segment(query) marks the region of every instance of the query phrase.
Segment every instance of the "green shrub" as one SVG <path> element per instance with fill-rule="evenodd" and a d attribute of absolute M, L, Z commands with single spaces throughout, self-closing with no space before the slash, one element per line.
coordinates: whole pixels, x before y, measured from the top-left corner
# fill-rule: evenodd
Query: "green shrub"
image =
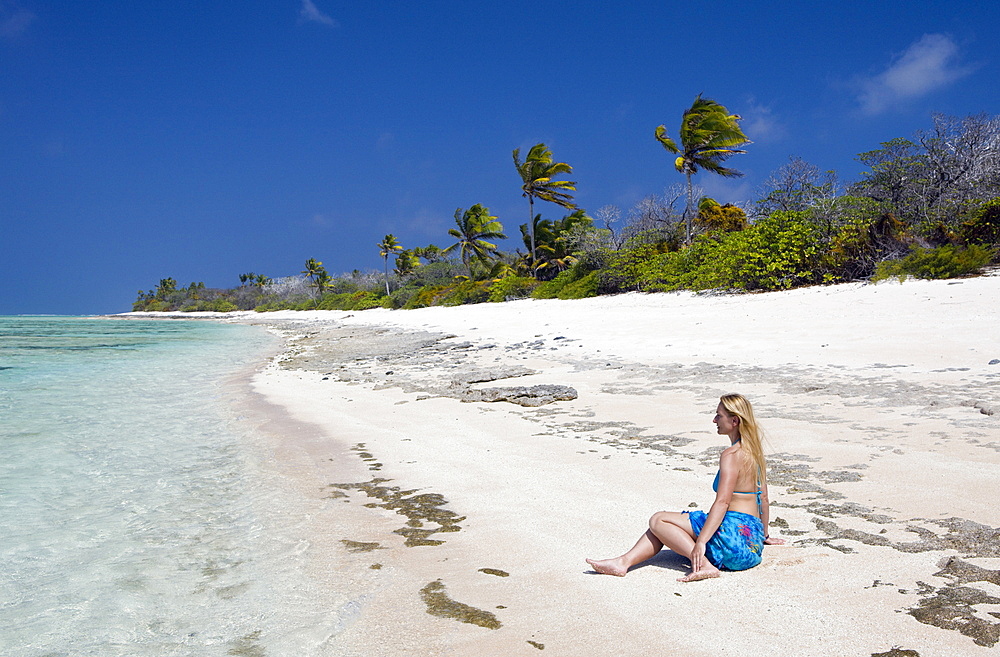
<path fill-rule="evenodd" d="M 655 244 L 645 244 L 632 248 L 627 248 L 608 254 L 606 260 L 607 266 L 599 271 L 598 291 L 605 294 L 632 291 L 643 291 L 643 283 L 649 275 L 651 268 L 655 267 L 653 262 L 665 253 L 664 249 Z"/>
<path fill-rule="evenodd" d="M 578 280 L 568 283 L 561 289 L 557 295 L 559 299 L 578 299 L 596 296 L 598 287 L 598 272 L 595 271 L 588 274 Z"/>
<path fill-rule="evenodd" d="M 343 292 L 341 293 L 332 293 L 324 294 L 322 298 L 316 303 L 314 307 L 321 310 L 342 310 L 344 305 L 352 293 Z"/>
<path fill-rule="evenodd" d="M 711 287 L 724 287 L 749 290 L 765 290 L 786 289 L 799 285 L 818 282 L 815 269 L 818 264 L 820 235 L 817 226 L 810 221 L 806 213 L 792 212 L 779 212 L 771 215 L 744 231 L 726 234 L 720 239 L 718 252 L 712 265 L 718 271 L 702 274 L 703 284 L 694 286 L 703 289 Z"/>
<path fill-rule="evenodd" d="M 821 254 L 819 229 L 804 212 L 777 212 L 743 230 L 699 236 L 688 246 L 677 251 L 665 252 L 647 246 L 619 253 L 612 261 L 610 268 L 613 273 L 602 272 L 596 288 L 603 293 L 616 285 L 620 290 L 663 291 L 686 289 L 774 290 L 818 282 L 823 279 L 818 269 Z"/>
<path fill-rule="evenodd" d="M 374 292 L 357 292 L 350 295 L 348 307 L 342 308 L 345 310 L 364 310 L 381 307 L 385 295 L 381 295 Z"/>
<path fill-rule="evenodd" d="M 364 310 L 383 306 L 385 295 L 370 291 L 356 291 L 330 294 L 325 294 L 319 302 L 314 307 L 321 310 Z"/>
<path fill-rule="evenodd" d="M 965 248 L 948 245 L 932 249 L 914 248 L 909 255 L 902 259 L 885 261 L 879 264 L 871 280 L 874 282 L 892 277 L 904 278 L 910 276 L 925 279 L 943 279 L 967 276 L 976 273 L 993 259 L 997 251 L 973 243 Z"/>
<path fill-rule="evenodd" d="M 559 291 L 572 280 L 573 275 L 570 270 L 566 270 L 557 275 L 556 277 L 548 281 L 542 282 L 537 285 L 532 292 L 531 297 L 537 299 L 548 299 L 557 298 Z"/>
<path fill-rule="evenodd" d="M 405 285 L 397 289 L 392 291 L 385 301 L 386 307 L 397 308 L 403 308 L 409 301 L 421 288 L 420 284 L 410 282 Z"/>
<path fill-rule="evenodd" d="M 299 303 L 286 300 L 273 300 L 256 306 L 254 310 L 258 312 L 271 312 L 285 310 L 294 310 Z"/>
<path fill-rule="evenodd" d="M 959 228 L 959 236 L 962 241 L 967 244 L 993 245 L 1000 244 L 1000 199 L 995 199 L 984 204 L 977 209 L 971 218 L 962 223 Z"/>
<path fill-rule="evenodd" d="M 227 313 L 228 312 L 233 312 L 239 310 L 236 304 L 226 299 L 218 299 L 205 304 L 205 309 L 210 311 Z"/>
<path fill-rule="evenodd" d="M 166 312 L 170 310 L 170 305 L 165 301 L 160 301 L 155 299 L 147 302 L 142 310 L 149 312 Z"/>
<path fill-rule="evenodd" d="M 480 281 L 464 280 L 446 289 L 443 295 L 438 298 L 437 303 L 446 306 L 453 306 L 486 302 L 489 297 L 489 281 Z"/>
<path fill-rule="evenodd" d="M 426 307 L 437 305 L 437 299 L 450 287 L 445 285 L 424 285 L 417 292 L 410 297 L 402 307 L 405 309 L 410 309 Z"/>
<path fill-rule="evenodd" d="M 510 275 L 493 282 L 489 289 L 488 302 L 502 302 L 512 298 L 516 299 L 529 297 L 539 282 L 529 277 Z"/>
<path fill-rule="evenodd" d="M 575 282 L 588 275 L 590 272 L 579 265 L 575 265 L 559 273 L 554 279 L 538 284 L 531 293 L 532 298 L 542 299 L 559 298 L 559 295 L 563 288 L 570 284 Z"/>

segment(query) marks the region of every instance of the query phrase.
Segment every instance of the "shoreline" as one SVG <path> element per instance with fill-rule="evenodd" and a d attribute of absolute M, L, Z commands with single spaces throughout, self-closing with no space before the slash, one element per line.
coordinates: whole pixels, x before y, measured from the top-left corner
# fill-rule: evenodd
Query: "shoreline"
<path fill-rule="evenodd" d="M 879 654 L 896 647 L 928 655 L 983 654 L 997 642 L 999 624 L 988 612 L 1000 605 L 1000 515 L 993 502 L 1000 487 L 1000 415 L 1000 365 L 989 365 L 1000 345 L 991 299 L 1000 296 L 996 277 L 872 286 L 848 285 L 741 296 L 623 295 L 575 301 L 533 301 L 402 311 L 252 313 L 234 319 L 284 333 L 285 350 L 252 378 L 251 389 L 300 424 L 271 427 L 277 465 L 299 496 L 310 546 L 300 555 L 333 591 L 347 585 L 357 606 L 319 654 L 531 654 L 540 647 L 557 654 L 602 654 L 670 646 L 691 654 Z M 711 582 L 675 583 L 686 562 L 665 553 L 622 579 L 592 575 L 582 558 L 611 556 L 631 545 L 653 511 L 711 505 L 710 477 L 720 448 L 710 420 L 718 395 L 732 390 L 749 395 L 769 436 L 773 532 L 793 541 L 790 547 L 768 547 L 760 567 Z M 487 387 L 572 386 L 578 397 L 533 407 L 470 400 Z M 743 630 L 722 637 L 712 631 L 720 624 Z"/>

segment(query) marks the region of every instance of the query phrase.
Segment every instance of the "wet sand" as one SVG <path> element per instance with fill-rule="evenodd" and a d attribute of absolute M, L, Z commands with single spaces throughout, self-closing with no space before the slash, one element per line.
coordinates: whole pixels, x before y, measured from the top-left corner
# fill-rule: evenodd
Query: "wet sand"
<path fill-rule="evenodd" d="M 303 516 L 301 557 L 326 584 L 340 620 L 316 639 L 316 655 L 624 654 L 652 650 L 684 655 L 992 655 L 1000 635 L 1000 367 L 999 277 L 957 281 L 855 284 L 743 296 L 624 295 L 575 301 L 526 301 L 406 311 L 248 313 L 234 321 L 265 324 L 285 339 L 287 349 L 251 381 L 275 469 L 291 492 L 289 513 Z M 769 439 L 772 534 L 789 539 L 789 545 L 768 547 L 760 567 L 708 581 L 678 583 L 688 564 L 668 551 L 621 579 L 595 574 L 583 559 L 613 557 L 631 546 L 654 511 L 710 507 L 711 483 L 723 443 L 711 422 L 719 394 L 738 391 L 751 398 Z M 556 401 L 531 395 L 558 392 Z"/>

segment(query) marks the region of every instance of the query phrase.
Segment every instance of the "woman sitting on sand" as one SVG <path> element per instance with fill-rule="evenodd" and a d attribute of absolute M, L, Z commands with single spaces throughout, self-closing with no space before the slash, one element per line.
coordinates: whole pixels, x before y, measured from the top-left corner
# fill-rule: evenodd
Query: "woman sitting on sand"
<path fill-rule="evenodd" d="M 628 552 L 614 559 L 586 560 L 598 573 L 625 576 L 630 567 L 653 558 L 664 546 L 691 560 L 692 572 L 678 581 L 692 581 L 720 576 L 720 570 L 745 570 L 761 563 L 763 544 L 782 544 L 785 540 L 768 536 L 769 508 L 766 478 L 766 465 L 759 431 L 750 402 L 743 395 L 732 394 L 721 397 L 714 420 L 719 435 L 728 435 L 731 445 L 721 453 L 719 468 L 713 487 L 717 496 L 708 514 L 702 511 L 657 512 L 650 518 L 649 529 Z"/>

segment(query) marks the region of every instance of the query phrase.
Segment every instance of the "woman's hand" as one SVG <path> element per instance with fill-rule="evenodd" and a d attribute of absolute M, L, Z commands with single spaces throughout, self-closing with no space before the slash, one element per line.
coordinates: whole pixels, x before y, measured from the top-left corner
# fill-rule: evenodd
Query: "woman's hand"
<path fill-rule="evenodd" d="M 785 539 L 773 537 L 768 537 L 764 539 L 764 544 L 771 545 L 781 545 L 786 543 Z"/>
<path fill-rule="evenodd" d="M 696 542 L 691 554 L 692 572 L 696 573 L 701 571 L 707 562 L 705 555 L 706 551 L 706 547 L 703 543 Z"/>

